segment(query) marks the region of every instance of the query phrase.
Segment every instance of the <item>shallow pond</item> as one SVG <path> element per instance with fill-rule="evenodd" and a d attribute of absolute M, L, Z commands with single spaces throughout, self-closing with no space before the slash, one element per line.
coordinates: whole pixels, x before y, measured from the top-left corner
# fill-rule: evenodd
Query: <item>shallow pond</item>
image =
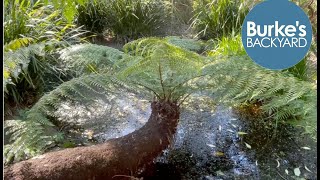
<path fill-rule="evenodd" d="M 251 118 L 245 118 L 235 112 L 232 108 L 216 105 L 210 97 L 203 95 L 192 95 L 183 105 L 181 111 L 181 117 L 174 140 L 168 148 L 160 156 L 155 159 L 153 164 L 147 167 L 141 175 L 145 179 L 201 179 L 205 180 L 234 179 L 317 179 L 316 167 L 317 167 L 316 143 L 290 126 L 279 126 L 277 130 L 266 128 L 264 123 Z M 131 93 L 125 95 L 101 98 L 90 105 L 64 103 L 57 112 L 59 119 L 75 125 L 68 128 L 70 138 L 77 146 L 101 143 L 111 138 L 119 137 L 128 134 L 141 127 L 147 120 L 151 112 L 150 101 Z"/>

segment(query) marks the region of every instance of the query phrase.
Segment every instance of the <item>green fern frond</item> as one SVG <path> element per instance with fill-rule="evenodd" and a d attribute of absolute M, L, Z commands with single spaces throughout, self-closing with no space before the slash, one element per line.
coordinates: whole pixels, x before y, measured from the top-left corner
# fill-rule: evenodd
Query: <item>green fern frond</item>
<path fill-rule="evenodd" d="M 183 38 L 175 36 L 170 36 L 165 38 L 167 41 L 169 43 L 178 47 L 180 47 L 187 50 L 197 52 L 201 52 L 204 48 L 204 43 L 201 41 L 195 39 L 191 39 Z"/>
<path fill-rule="evenodd" d="M 124 53 L 116 49 L 110 47 L 92 44 L 80 44 L 76 45 L 73 45 L 64 49 L 60 51 L 60 58 L 62 62 L 66 69 L 71 70 L 76 74 L 76 78 L 84 73 L 100 72 L 101 73 L 108 72 L 112 71 L 113 64 L 123 58 L 123 56 L 127 56 Z"/>
<path fill-rule="evenodd" d="M 188 88 L 185 84 L 190 80 L 195 78 L 201 75 L 201 69 L 204 64 L 204 61 L 202 57 L 195 53 L 173 45 L 169 44 L 166 40 L 158 38 L 143 38 L 129 43 L 124 46 L 124 50 L 130 54 L 141 57 L 134 61 L 126 60 L 127 64 L 125 68 L 119 72 L 118 77 L 126 81 L 133 82 L 148 88 L 148 90 L 152 90 L 158 97 L 158 98 L 176 101 L 180 98 L 182 94 L 176 92 L 176 85 L 182 85 L 178 88 Z"/>
<path fill-rule="evenodd" d="M 122 93 L 121 89 L 125 90 L 128 86 L 135 86 L 126 82 L 126 86 L 122 86 L 121 80 L 116 80 L 116 78 L 105 74 L 91 74 L 89 75 L 82 75 L 81 77 L 75 78 L 62 84 L 52 91 L 44 95 L 30 110 L 26 112 L 26 119 L 22 121 L 23 120 L 5 121 L 10 123 L 5 127 L 10 129 L 6 132 L 10 134 L 11 143 L 5 146 L 5 155 L 7 164 L 13 160 L 13 159 L 18 160 L 33 156 L 38 154 L 49 148 L 55 142 L 57 133 L 56 126 L 49 118 L 51 117 L 55 117 L 54 113 L 60 106 L 62 102 L 69 100 L 80 101 L 78 100 L 92 99 L 94 94 L 107 95 L 112 95 L 116 93 Z M 131 87 L 130 91 L 139 89 L 135 87 Z M 80 93 L 82 97 L 78 97 Z"/>
<path fill-rule="evenodd" d="M 291 122 L 296 121 L 308 128 L 311 127 L 310 124 L 316 124 L 316 110 L 316 91 L 314 87 L 310 82 L 302 81 L 292 76 L 289 76 L 280 72 L 264 69 L 254 63 L 246 56 L 240 57 L 231 57 L 228 59 L 221 59 L 206 66 L 203 70 L 203 74 L 209 74 L 208 83 L 211 87 L 215 87 L 209 91 L 214 94 L 215 98 L 223 102 L 233 103 L 242 103 L 246 100 L 263 102 L 261 109 L 267 114 L 272 113 L 274 120 L 279 121 Z M 311 135 L 315 138 L 316 129 L 312 128 L 312 130 L 305 130 L 312 133 Z"/>
<path fill-rule="evenodd" d="M 5 127 L 13 128 L 16 131 L 7 131 L 12 134 L 10 137 L 10 141 L 11 143 L 4 146 L 4 158 L 5 156 L 4 162 L 9 163 L 14 161 L 18 161 L 37 155 L 41 154 L 45 148 L 38 148 L 39 146 L 43 147 L 44 146 L 50 146 L 54 141 L 53 137 L 55 133 L 51 133 L 51 136 L 46 136 L 42 133 L 50 134 L 50 128 L 45 128 L 40 124 L 35 121 L 31 121 L 13 120 L 15 125 L 11 126 L 5 124 Z"/>

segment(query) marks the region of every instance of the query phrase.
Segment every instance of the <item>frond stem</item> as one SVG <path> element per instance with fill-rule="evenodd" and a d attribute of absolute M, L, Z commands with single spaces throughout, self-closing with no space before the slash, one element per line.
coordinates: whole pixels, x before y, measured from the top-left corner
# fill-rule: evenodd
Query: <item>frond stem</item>
<path fill-rule="evenodd" d="M 164 86 L 162 76 L 161 67 L 160 60 L 159 63 L 159 71 L 160 81 L 163 92 L 163 97 L 164 95 L 163 99 L 166 99 L 166 96 Z"/>

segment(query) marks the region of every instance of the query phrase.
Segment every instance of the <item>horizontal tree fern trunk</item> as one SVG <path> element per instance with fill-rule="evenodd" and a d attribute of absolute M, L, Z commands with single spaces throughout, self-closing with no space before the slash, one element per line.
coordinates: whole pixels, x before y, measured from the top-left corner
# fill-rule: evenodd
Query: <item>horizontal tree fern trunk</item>
<path fill-rule="evenodd" d="M 147 123 L 142 128 L 122 137 L 108 140 L 106 143 L 87 147 L 80 147 L 47 153 L 36 158 L 17 163 L 5 169 L 4 179 L 13 179 L 17 180 L 28 179 L 54 180 L 83 179 L 87 180 L 108 179 L 128 179 L 128 176 L 133 176 L 146 165 L 152 162 L 153 159 L 160 154 L 162 150 L 168 146 L 173 135 L 175 133 L 179 117 L 179 107 L 174 103 L 162 101 L 164 102 L 151 102 L 152 112 Z"/>

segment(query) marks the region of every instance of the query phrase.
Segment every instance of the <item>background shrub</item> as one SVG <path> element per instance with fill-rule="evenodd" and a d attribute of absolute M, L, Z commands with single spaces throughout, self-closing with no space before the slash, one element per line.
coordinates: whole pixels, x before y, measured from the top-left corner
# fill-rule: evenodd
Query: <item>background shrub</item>
<path fill-rule="evenodd" d="M 246 15 L 250 11 L 246 1 L 244 0 L 195 0 L 193 4 L 194 11 L 194 15 L 193 19 L 192 26 L 195 30 L 200 38 L 206 39 L 213 38 L 217 38 L 221 36 L 226 36 L 232 33 L 232 32 L 236 33 L 241 30 L 241 26 Z"/>
<path fill-rule="evenodd" d="M 101 1 L 99 0 L 95 2 L 89 2 L 83 6 L 79 6 L 78 11 L 78 15 L 77 22 L 79 25 L 83 25 L 89 30 L 95 32 L 101 33 L 105 31 L 120 40 L 136 39 L 140 37 L 146 36 L 150 36 L 155 35 L 164 22 L 167 17 L 167 7 L 163 1 L 149 0 L 115 0 Z"/>
<path fill-rule="evenodd" d="M 79 5 L 77 9 L 77 16 L 75 19 L 76 24 L 81 25 L 83 25 L 85 29 L 95 33 L 103 33 L 103 32 L 107 26 L 107 20 L 110 15 L 109 14 L 109 10 L 107 5 L 107 1 L 103 1 L 97 0 L 99 1 L 92 1 L 88 2 L 83 5 Z"/>
<path fill-rule="evenodd" d="M 49 89 L 62 82 L 62 72 L 54 66 L 57 60 L 54 56 L 55 50 L 75 43 L 81 42 L 86 38 L 82 38 L 87 32 L 78 27 L 68 22 L 61 14 L 61 10 L 57 10 L 51 5 L 47 5 L 39 1 L 34 2 L 26 1 L 9 1 L 5 7 L 5 20 L 4 25 L 5 33 L 4 57 L 3 86 L 4 84 L 6 110 L 11 109 L 15 109 L 11 107 L 27 106 L 32 105 L 36 100 L 38 95 L 40 95 L 47 89 Z M 12 115 L 12 111 L 6 111 L 6 114 Z"/>

